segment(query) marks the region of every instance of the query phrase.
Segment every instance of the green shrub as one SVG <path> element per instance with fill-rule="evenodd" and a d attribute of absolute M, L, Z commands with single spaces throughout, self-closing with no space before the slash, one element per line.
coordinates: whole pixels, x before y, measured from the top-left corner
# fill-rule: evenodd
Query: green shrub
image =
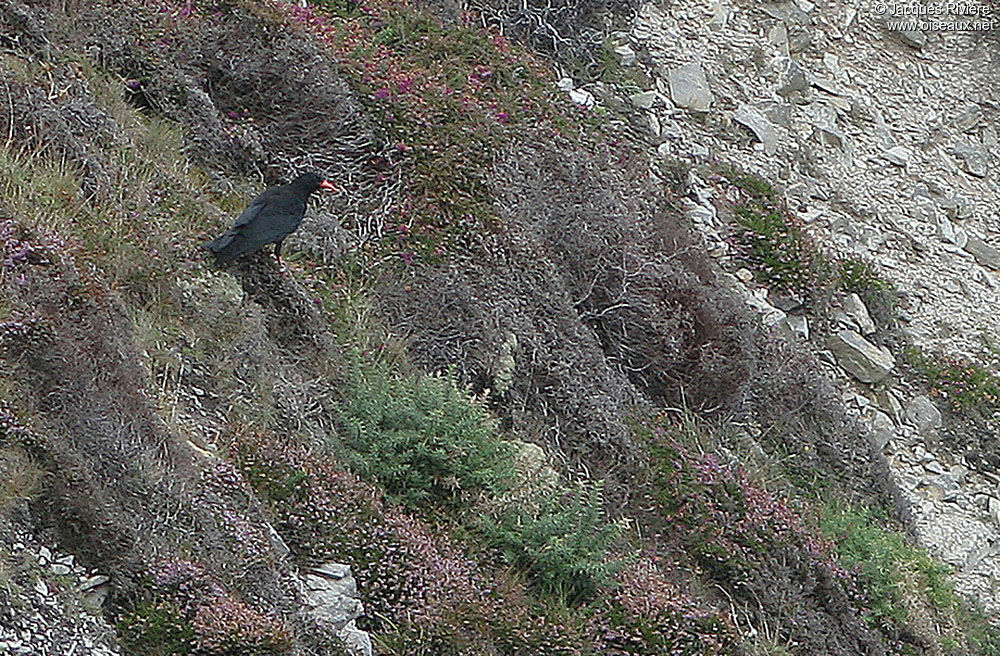
<path fill-rule="evenodd" d="M 828 275 L 824 259 L 804 232 L 802 222 L 789 212 L 772 186 L 763 179 L 733 170 L 726 170 L 721 173 L 736 190 L 737 197 L 733 208 L 739 228 L 733 238 L 733 245 L 739 256 L 754 267 L 757 279 L 764 284 L 777 289 L 805 294 L 816 289 Z"/>
<path fill-rule="evenodd" d="M 838 260 L 837 265 L 837 286 L 847 292 L 856 293 L 863 297 L 868 294 L 875 292 L 891 292 L 895 290 L 895 285 L 881 277 L 873 265 L 860 259 L 849 258 Z"/>
<path fill-rule="evenodd" d="M 185 656 L 191 653 L 195 638 L 194 629 L 179 607 L 173 603 L 163 601 L 158 603 L 145 603 L 123 617 L 117 628 L 122 644 L 129 653 L 151 656 Z"/>
<path fill-rule="evenodd" d="M 929 558 L 907 543 L 903 535 L 889 531 L 879 525 L 871 510 L 857 509 L 831 503 L 824 509 L 821 519 L 821 527 L 825 535 L 835 543 L 839 557 L 846 566 L 859 568 L 870 602 L 871 617 L 884 624 L 889 621 L 903 623 L 907 620 L 905 611 L 901 604 L 901 589 L 904 569 L 931 564 Z"/>
<path fill-rule="evenodd" d="M 349 395 L 340 409 L 348 460 L 360 475 L 379 481 L 389 497 L 412 508 L 430 504 L 456 509 L 483 494 L 497 494 L 510 479 L 513 471 L 507 444 L 498 437 L 495 422 L 489 412 L 457 385 L 451 375 L 404 376 L 391 372 L 386 365 L 355 365 Z"/>
<path fill-rule="evenodd" d="M 832 502 L 824 508 L 821 517 L 821 529 L 835 544 L 839 557 L 843 563 L 859 570 L 868 599 L 871 617 L 884 627 L 894 621 L 899 623 L 912 622 L 903 603 L 904 598 L 909 606 L 923 601 L 934 610 L 941 646 L 948 653 L 966 653 L 1000 656 L 1000 634 L 987 615 L 957 596 L 949 579 L 950 571 L 947 566 L 934 560 L 926 551 L 910 544 L 903 534 L 885 528 L 878 514 L 870 509 L 850 507 Z"/>
<path fill-rule="evenodd" d="M 759 572 L 769 554 L 780 548 L 789 547 L 805 537 L 801 520 L 786 500 L 776 496 L 752 478 L 743 467 L 718 455 L 707 428 L 692 417 L 686 416 L 677 424 L 665 419 L 637 426 L 637 434 L 645 443 L 649 455 L 650 481 L 657 511 L 671 528 L 673 537 L 702 568 L 718 580 L 737 585 L 744 583 Z"/>
<path fill-rule="evenodd" d="M 851 293 L 857 293 L 867 302 L 880 302 L 890 306 L 894 304 L 894 285 L 881 276 L 871 263 L 855 258 L 841 258 L 827 255 L 810 239 L 803 222 L 788 209 L 773 186 L 761 178 L 732 169 L 719 172 L 737 190 L 733 208 L 739 228 L 733 238 L 733 245 L 738 254 L 755 269 L 757 280 L 772 288 L 814 296 L 824 287 Z M 885 297 L 873 300 L 874 296 Z"/>
<path fill-rule="evenodd" d="M 988 369 L 963 357 L 930 357 L 914 346 L 907 350 L 907 360 L 912 367 L 923 376 L 934 395 L 947 401 L 956 412 L 974 408 L 990 409 L 1000 407 L 1000 377 Z"/>
<path fill-rule="evenodd" d="M 608 521 L 602 506 L 603 482 L 579 484 L 569 490 L 555 489 L 539 494 L 534 504 L 512 504 L 502 508 L 494 517 L 485 517 L 480 523 L 480 529 L 490 543 L 499 549 L 507 561 L 528 571 L 532 579 L 544 590 L 572 603 L 592 598 L 620 567 L 622 563 L 609 557 L 610 548 L 620 535 L 620 526 Z"/>

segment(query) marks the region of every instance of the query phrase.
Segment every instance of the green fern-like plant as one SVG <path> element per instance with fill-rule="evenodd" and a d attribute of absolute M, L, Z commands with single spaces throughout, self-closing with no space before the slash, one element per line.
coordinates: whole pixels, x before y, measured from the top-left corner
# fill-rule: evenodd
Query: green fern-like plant
<path fill-rule="evenodd" d="M 489 411 L 458 386 L 451 375 L 404 376 L 394 373 L 385 365 L 354 365 L 351 391 L 340 411 L 348 460 L 359 475 L 379 481 L 389 497 L 412 508 L 417 508 L 427 504 L 456 509 L 482 494 L 494 495 L 505 487 L 513 472 L 507 443 L 499 439 L 495 422 Z"/>
<path fill-rule="evenodd" d="M 552 489 L 539 494 L 534 504 L 510 504 L 496 514 L 481 521 L 480 528 L 489 543 L 499 549 L 507 561 L 526 570 L 534 581 L 543 589 L 570 603 L 576 603 L 592 598 L 602 586 L 608 584 L 622 562 L 609 556 L 611 545 L 621 536 L 618 524 L 609 522 L 603 510 L 603 482 L 577 484 L 569 489 Z"/>

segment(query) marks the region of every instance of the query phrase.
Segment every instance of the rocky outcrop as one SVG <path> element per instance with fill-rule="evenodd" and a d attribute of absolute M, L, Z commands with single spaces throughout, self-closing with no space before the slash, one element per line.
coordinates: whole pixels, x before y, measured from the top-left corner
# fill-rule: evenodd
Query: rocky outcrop
<path fill-rule="evenodd" d="M 714 98 L 702 67 L 696 62 L 690 62 L 671 70 L 667 78 L 672 99 L 675 105 L 681 108 L 696 112 L 708 111 L 714 102 Z"/>
<path fill-rule="evenodd" d="M 652 75 L 667 86 L 672 72 L 694 60 L 708 87 L 703 97 L 726 98 L 726 103 L 701 103 L 702 116 L 693 119 L 685 103 L 655 110 L 661 130 L 653 139 L 656 156 L 699 165 L 709 157 L 736 165 L 780 184 L 788 203 L 817 242 L 841 255 L 870 261 L 901 291 L 899 312 L 905 337 L 930 352 L 978 355 L 980 334 L 993 332 L 1000 295 L 1000 233 L 997 228 L 1000 187 L 996 183 L 998 110 L 983 91 L 1000 86 L 1000 53 L 993 32 L 890 30 L 887 22 L 873 21 L 869 6 L 856 1 L 821 6 L 810 3 L 716 3 L 711 17 L 694 1 L 644 5 L 629 35 L 630 50 L 650 50 Z M 993 544 L 1000 533 L 1000 503 L 996 496 L 995 447 L 975 450 L 973 460 L 940 438 L 949 429 L 935 402 L 905 381 L 883 345 L 889 340 L 859 296 L 836 299 L 831 332 L 806 329 L 810 325 L 760 301 L 750 276 L 740 277 L 709 185 L 692 178 L 697 201 L 688 213 L 722 266 L 737 274 L 729 282 L 746 290 L 763 319 L 831 350 L 830 373 L 840 379 L 849 406 L 869 424 L 876 445 L 888 455 L 891 474 L 912 514 L 912 527 L 923 545 L 958 569 L 957 587 L 995 610 L 995 596 L 987 590 L 1000 582 L 1000 568 Z M 755 138 L 750 140 L 734 123 L 748 127 Z"/>
<path fill-rule="evenodd" d="M 975 258 L 977 262 L 991 270 L 1000 270 L 1000 250 L 992 246 L 980 238 L 973 235 L 969 235 L 966 243 L 964 249 L 971 254 Z"/>
<path fill-rule="evenodd" d="M 929 398 L 924 395 L 918 395 L 912 399 L 907 406 L 905 414 L 906 418 L 917 430 L 920 434 L 925 434 L 935 430 L 942 426 L 942 417 L 941 413 Z"/>
<path fill-rule="evenodd" d="M 72 555 L 56 553 L 35 541 L 29 532 L 10 527 L 2 527 L 0 533 L 9 552 L 4 557 L 3 583 L 0 587 L 0 653 L 16 656 L 44 656 L 62 654 L 85 654 L 89 656 L 118 656 L 120 652 L 114 630 L 105 620 L 101 613 L 108 577 L 82 567 Z"/>
<path fill-rule="evenodd" d="M 370 636 L 356 627 L 355 621 L 363 615 L 364 610 L 355 580 L 348 565 L 333 563 L 326 563 L 309 569 L 301 576 L 302 594 L 306 607 L 321 627 L 331 631 L 342 641 L 353 656 L 372 656 L 372 644 Z"/>

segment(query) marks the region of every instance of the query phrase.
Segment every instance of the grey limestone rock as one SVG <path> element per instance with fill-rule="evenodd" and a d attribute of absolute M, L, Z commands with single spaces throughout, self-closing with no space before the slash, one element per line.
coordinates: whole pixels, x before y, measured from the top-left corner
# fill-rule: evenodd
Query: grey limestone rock
<path fill-rule="evenodd" d="M 778 137 L 774 127 L 768 119 L 756 109 L 745 104 L 738 107 L 733 116 L 735 120 L 750 129 L 757 138 L 763 144 L 764 150 L 767 155 L 773 155 L 777 147 Z"/>
<path fill-rule="evenodd" d="M 319 624 L 335 632 L 355 656 L 372 656 L 372 643 L 368 634 L 356 628 L 355 619 L 363 614 L 363 605 L 359 598 L 356 583 L 348 565 L 336 563 L 327 563 L 308 569 L 301 578 L 303 596 L 306 606 Z"/>
<path fill-rule="evenodd" d="M 1000 269 L 1000 251 L 977 236 L 969 235 L 965 244 L 964 249 L 968 252 L 983 266 L 995 270 Z"/>
<path fill-rule="evenodd" d="M 941 427 L 942 425 L 942 414 L 928 397 L 920 395 L 913 398 L 907 406 L 905 413 L 906 420 L 910 423 L 922 434 L 926 434 Z"/>
<path fill-rule="evenodd" d="M 693 111 L 704 112 L 709 110 L 714 100 L 707 78 L 701 66 L 696 61 L 683 65 L 670 71 L 668 79 L 672 101 L 679 107 Z"/>
<path fill-rule="evenodd" d="M 895 360 L 891 354 L 876 346 L 854 331 L 850 330 L 841 330 L 830 338 L 828 346 L 840 365 L 849 373 L 862 382 L 873 383 L 883 380 L 890 374 L 895 365 Z"/>

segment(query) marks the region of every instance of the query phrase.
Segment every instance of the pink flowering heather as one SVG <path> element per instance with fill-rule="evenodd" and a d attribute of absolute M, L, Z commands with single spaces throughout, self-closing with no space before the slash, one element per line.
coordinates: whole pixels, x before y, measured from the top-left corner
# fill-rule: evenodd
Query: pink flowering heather
<path fill-rule="evenodd" d="M 659 513 L 667 522 L 662 539 L 682 543 L 703 568 L 735 583 L 741 582 L 766 554 L 778 547 L 793 547 L 804 551 L 826 566 L 835 563 L 832 546 L 788 504 L 751 479 L 748 473 L 735 462 L 722 462 L 716 454 L 691 451 L 679 438 L 679 432 L 657 425 L 651 428 L 651 450 L 656 471 L 655 486 Z"/>
<path fill-rule="evenodd" d="M 498 645 L 512 639 L 512 634 L 536 635 L 539 624 L 538 615 L 523 606 L 524 586 L 506 581 L 495 573 L 485 577 L 478 566 L 452 540 L 383 498 L 375 489 L 326 458 L 274 436 L 256 434 L 239 436 L 232 454 L 260 495 L 268 499 L 275 526 L 301 563 L 337 561 L 350 563 L 366 606 L 366 616 L 358 624 L 379 634 L 392 634 L 405 641 L 419 635 L 422 644 L 441 642 L 464 654 L 488 653 L 491 636 Z M 516 639 L 518 645 L 531 643 Z"/>
<path fill-rule="evenodd" d="M 169 619 L 172 626 L 170 633 L 172 640 L 183 643 L 185 649 L 202 656 L 226 656 L 238 653 L 245 656 L 276 656 L 283 653 L 290 644 L 289 633 L 279 619 L 263 614 L 230 595 L 201 565 L 185 560 L 169 560 L 156 563 L 150 571 L 154 603 L 125 622 L 128 641 L 137 644 L 156 642 L 158 634 L 150 632 L 161 631 L 163 623 Z M 162 618 L 155 623 L 148 620 L 152 612 Z"/>
<path fill-rule="evenodd" d="M 451 243 L 497 222 L 487 183 L 491 162 L 482 155 L 497 150 L 511 138 L 510 128 L 552 124 L 571 111 L 550 83 L 551 72 L 525 51 L 511 46 L 502 36 L 480 28 L 476 17 L 467 13 L 459 26 L 446 26 L 409 0 L 363 0 L 353 12 L 324 12 L 322 8 L 279 3 L 275 6 L 295 22 L 324 41 L 363 99 L 372 99 L 371 111 L 379 118 L 387 143 L 407 141 L 399 166 L 403 174 L 404 197 L 412 201 L 415 214 L 410 247 L 401 250 L 403 262 L 412 263 L 406 252 L 433 253 L 441 242 Z"/>
<path fill-rule="evenodd" d="M 940 357 L 929 357 L 915 350 L 908 355 L 911 363 L 925 378 L 931 389 L 931 394 L 947 402 L 956 413 L 975 407 L 990 408 L 1000 408 L 1000 377 L 987 367 L 974 363 L 963 357 L 950 356 Z"/>
<path fill-rule="evenodd" d="M 211 516 L 215 518 L 216 527 L 227 541 L 235 554 L 239 554 L 245 565 L 255 562 L 268 562 L 274 559 L 270 537 L 267 532 L 260 524 L 249 521 L 246 514 L 238 511 L 238 507 L 243 507 L 253 503 L 253 490 L 241 472 L 227 461 L 218 460 L 202 472 L 203 487 L 194 502 L 205 508 L 212 508 Z"/>
<path fill-rule="evenodd" d="M 720 655 L 735 653 L 738 643 L 736 632 L 724 615 L 704 602 L 698 602 L 683 591 L 667 577 L 666 571 L 655 557 L 645 556 L 634 561 L 618 574 L 618 585 L 610 599 L 591 620 L 589 629 L 592 635 L 594 653 L 634 656 L 698 654 L 702 656 Z"/>

